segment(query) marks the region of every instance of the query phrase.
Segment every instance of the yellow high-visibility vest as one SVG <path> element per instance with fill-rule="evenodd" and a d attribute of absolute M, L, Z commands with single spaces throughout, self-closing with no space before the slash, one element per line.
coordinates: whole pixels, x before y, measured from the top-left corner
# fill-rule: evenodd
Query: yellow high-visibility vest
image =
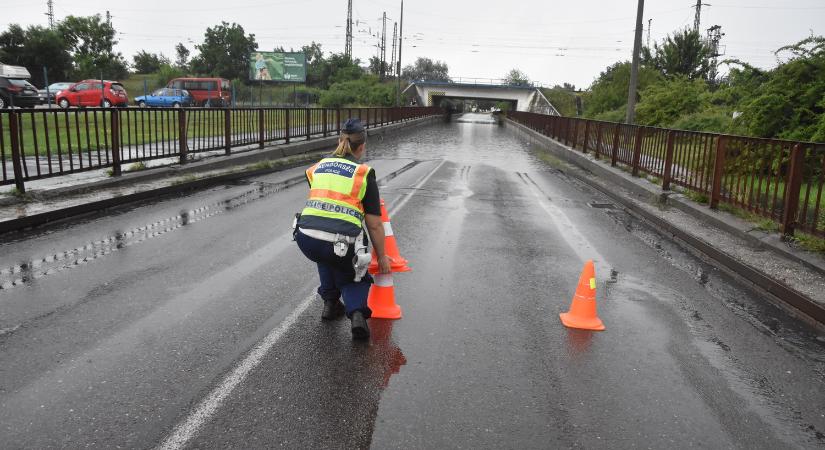
<path fill-rule="evenodd" d="M 306 175 L 310 185 L 309 197 L 302 212 L 302 217 L 307 216 L 321 219 L 332 227 L 328 231 L 351 235 L 358 234 L 361 229 L 365 211 L 362 202 L 366 193 L 367 179 L 370 167 L 364 164 L 359 164 L 343 158 L 330 157 L 321 160 L 306 171 Z M 329 221 L 344 221 L 347 225 L 343 224 Z"/>

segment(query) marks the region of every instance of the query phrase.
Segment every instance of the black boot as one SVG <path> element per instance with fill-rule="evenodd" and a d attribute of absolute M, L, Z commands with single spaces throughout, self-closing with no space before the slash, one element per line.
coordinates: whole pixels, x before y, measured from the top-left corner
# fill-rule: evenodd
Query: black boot
<path fill-rule="evenodd" d="M 364 317 L 362 311 L 354 311 L 351 317 L 352 331 L 352 335 L 354 340 L 365 340 L 369 339 L 370 333 L 367 323 L 367 321 Z"/>
<path fill-rule="evenodd" d="M 343 316 L 345 312 L 344 305 L 337 299 L 335 300 L 324 300 L 324 306 L 321 318 L 324 320 L 334 320 Z"/>

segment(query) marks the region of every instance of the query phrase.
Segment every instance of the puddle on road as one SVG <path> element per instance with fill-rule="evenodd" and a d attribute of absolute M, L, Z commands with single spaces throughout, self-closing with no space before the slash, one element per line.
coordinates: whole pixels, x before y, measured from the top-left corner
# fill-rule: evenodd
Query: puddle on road
<path fill-rule="evenodd" d="M 6 290 L 19 286 L 28 285 L 41 278 L 68 269 L 80 266 L 109 255 L 117 251 L 164 235 L 190 225 L 233 210 L 268 197 L 303 181 L 297 180 L 280 183 L 252 182 L 240 183 L 257 186 L 256 188 L 217 202 L 189 210 L 184 210 L 175 216 L 160 219 L 148 224 L 123 231 L 118 230 L 105 237 L 74 248 L 48 255 L 31 258 L 0 269 L 0 290 Z"/>

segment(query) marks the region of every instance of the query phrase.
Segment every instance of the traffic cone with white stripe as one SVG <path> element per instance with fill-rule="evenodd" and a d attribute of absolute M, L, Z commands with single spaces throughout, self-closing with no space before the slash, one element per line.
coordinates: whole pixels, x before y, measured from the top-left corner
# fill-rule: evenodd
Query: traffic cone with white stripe
<path fill-rule="evenodd" d="M 596 299 L 596 289 L 595 268 L 592 260 L 588 260 L 585 265 L 580 277 L 579 281 L 569 312 L 559 314 L 563 324 L 567 327 L 587 330 L 600 331 L 605 330 L 605 326 L 597 314 Z"/>
<path fill-rule="evenodd" d="M 387 274 L 377 274 L 373 275 L 374 281 L 370 288 L 368 299 L 368 305 L 372 313 L 370 318 L 387 319 L 400 319 L 402 316 L 401 308 L 395 303 L 394 294 L 393 277 L 391 272 Z"/>
<path fill-rule="evenodd" d="M 391 268 L 392 272 L 402 272 L 411 271 L 406 259 L 401 257 L 386 208 L 383 198 L 380 202 L 381 208 L 381 216 L 384 228 L 385 236 L 385 252 L 391 259 Z M 373 247 L 372 260 L 368 268 L 369 273 L 374 275 L 378 273 L 378 259 Z"/>

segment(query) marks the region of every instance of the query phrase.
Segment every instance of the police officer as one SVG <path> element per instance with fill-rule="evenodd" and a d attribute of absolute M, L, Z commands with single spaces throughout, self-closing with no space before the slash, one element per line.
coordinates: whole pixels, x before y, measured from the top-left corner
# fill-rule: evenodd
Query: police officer
<path fill-rule="evenodd" d="M 306 171 L 307 180 L 310 186 L 309 198 L 297 222 L 295 240 L 305 256 L 317 264 L 320 281 L 318 292 L 324 303 L 322 319 L 331 320 L 341 317 L 345 312 L 351 321 L 353 339 L 368 339 L 370 332 L 366 321 L 371 314 L 367 301 L 370 286 L 373 281 L 369 274 L 356 273 L 353 261 L 359 243 L 363 242 L 364 222 L 376 255 L 380 273 L 389 273 L 391 260 L 384 252 L 384 228 L 381 220 L 380 199 L 374 169 L 359 162 L 365 155 L 366 132 L 359 119 L 348 119 L 339 137 L 337 149 L 331 155 L 321 160 Z"/>

